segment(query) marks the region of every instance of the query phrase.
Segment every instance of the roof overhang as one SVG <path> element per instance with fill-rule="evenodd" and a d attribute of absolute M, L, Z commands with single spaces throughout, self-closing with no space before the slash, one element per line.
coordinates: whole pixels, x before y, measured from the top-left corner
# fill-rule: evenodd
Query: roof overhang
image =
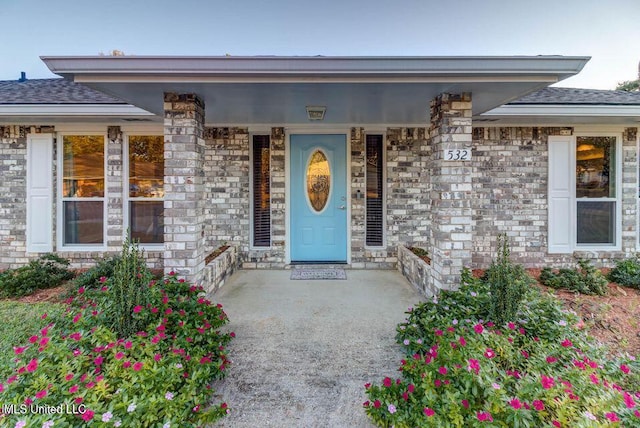
<path fill-rule="evenodd" d="M 512 125 L 575 124 L 614 124 L 638 126 L 640 122 L 640 105 L 587 105 L 565 104 L 515 104 L 501 106 L 474 117 L 474 124 L 489 123 Z"/>
<path fill-rule="evenodd" d="M 528 57 L 223 57 L 95 56 L 91 57 L 41 57 L 52 72 L 119 98 L 131 104 L 159 115 L 163 115 L 163 92 L 196 93 L 205 101 L 207 122 L 222 124 L 296 124 L 309 123 L 305 106 L 326 106 L 324 123 L 341 124 L 376 123 L 427 123 L 430 101 L 440 93 L 458 93 L 469 92 L 473 94 L 473 113 L 477 115 L 578 73 L 590 57 L 537 56 Z"/>
<path fill-rule="evenodd" d="M 144 122 L 159 121 L 160 119 L 154 114 L 134 106 L 125 104 L 0 104 L 0 123 L 14 123 L 31 122 L 37 119 L 47 120 L 50 123 L 76 121 L 79 119 L 88 119 L 92 121 L 105 121 Z"/>

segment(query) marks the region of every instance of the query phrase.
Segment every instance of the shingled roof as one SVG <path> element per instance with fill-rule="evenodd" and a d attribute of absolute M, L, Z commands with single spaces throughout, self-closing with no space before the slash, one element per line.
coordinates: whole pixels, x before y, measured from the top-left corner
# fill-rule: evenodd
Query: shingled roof
<path fill-rule="evenodd" d="M 548 87 L 532 93 L 507 104 L 510 105 L 555 105 L 559 104 L 564 105 L 640 105 L 640 92 L 631 92 L 611 90 L 579 89 L 572 88 Z"/>
<path fill-rule="evenodd" d="M 92 89 L 86 86 L 60 78 L 55 78 L 51 79 L 40 79 L 20 81 L 16 80 L 10 81 L 0 81 L 0 104 L 127 104 L 121 100 Z"/>

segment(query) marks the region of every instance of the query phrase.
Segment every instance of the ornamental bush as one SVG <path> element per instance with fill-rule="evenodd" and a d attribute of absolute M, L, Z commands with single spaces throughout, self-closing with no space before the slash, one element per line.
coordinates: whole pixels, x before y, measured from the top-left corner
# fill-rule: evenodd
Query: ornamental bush
<path fill-rule="evenodd" d="M 37 259 L 31 261 L 26 265 L 17 269 L 8 269 L 0 274 L 0 297 L 17 297 L 31 294 L 37 290 L 55 287 L 60 285 L 65 281 L 74 278 L 74 272 L 69 269 L 69 260 L 50 253 L 41 256 Z"/>
<path fill-rule="evenodd" d="M 7 426 L 60 427 L 83 426 L 110 427 L 195 427 L 216 421 L 228 412 L 226 403 L 214 404 L 210 382 L 223 376 L 228 365 L 225 348 L 234 333 L 224 334 L 218 329 L 229 321 L 221 306 L 205 299 L 203 290 L 171 274 L 163 280 L 143 285 L 149 290 L 148 303 L 132 307 L 132 317 L 143 327 L 131 336 L 121 337 L 106 322 L 111 316 L 109 309 L 116 290 L 109 278 L 102 278 L 100 287 L 78 289 L 75 295 L 67 300 L 67 310 L 63 316 L 49 318 L 49 325 L 32 335 L 26 343 L 14 346 L 15 359 L 12 366 L 0 371 L 0 403 L 19 405 L 62 406 L 62 413 L 45 413 L 7 414 L 2 421 Z"/>
<path fill-rule="evenodd" d="M 616 266 L 609 273 L 607 277 L 610 281 L 623 285 L 640 289 L 640 260 L 637 258 L 631 258 L 616 262 Z"/>
<path fill-rule="evenodd" d="M 608 282 L 604 275 L 587 260 L 583 259 L 577 261 L 578 267 L 575 269 L 560 269 L 556 272 L 549 268 L 544 268 L 541 273 L 539 279 L 541 283 L 550 287 L 558 289 L 565 289 L 589 295 L 605 295 L 608 291 Z"/>
<path fill-rule="evenodd" d="M 515 317 L 500 325 L 489 320 L 490 286 L 483 280 L 473 278 L 465 269 L 459 291 L 443 292 L 439 297 L 409 310 L 407 320 L 397 327 L 397 338 L 407 353 L 407 358 L 401 361 L 399 378 L 384 378 L 380 384 L 365 384 L 368 399 L 364 404 L 366 412 L 376 425 L 386 427 L 553 427 L 588 427 L 620 422 L 620 426 L 638 426 L 640 422 L 640 365 L 632 356 L 606 357 L 606 352 L 576 327 L 579 318 L 563 309 L 556 300 L 532 287 L 527 290 Z"/>

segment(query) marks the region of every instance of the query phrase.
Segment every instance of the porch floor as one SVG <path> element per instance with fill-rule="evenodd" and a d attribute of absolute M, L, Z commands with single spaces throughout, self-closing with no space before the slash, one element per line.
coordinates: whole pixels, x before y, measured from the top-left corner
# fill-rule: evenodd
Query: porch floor
<path fill-rule="evenodd" d="M 230 329 L 237 333 L 229 348 L 229 357 L 233 361 L 226 378 L 214 386 L 221 399 L 228 403 L 232 410 L 216 427 L 371 427 L 361 405 L 366 399 L 364 383 L 381 380 L 385 376 L 398 377 L 397 369 L 402 353 L 394 338 L 396 325 L 404 319 L 406 309 L 420 300 L 420 296 L 396 270 L 347 270 L 347 280 L 289 280 L 291 270 L 241 270 L 234 274 L 212 300 L 223 304 L 230 319 Z"/>

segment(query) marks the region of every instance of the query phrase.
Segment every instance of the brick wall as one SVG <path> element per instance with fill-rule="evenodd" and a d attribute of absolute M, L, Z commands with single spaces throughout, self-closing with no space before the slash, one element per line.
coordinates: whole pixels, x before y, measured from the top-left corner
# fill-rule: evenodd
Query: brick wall
<path fill-rule="evenodd" d="M 623 134 L 622 239 L 622 251 L 577 252 L 566 255 L 547 255 L 548 211 L 548 136 L 573 133 L 573 128 L 557 127 L 478 127 L 473 129 L 473 189 L 474 247 L 472 265 L 476 267 L 487 267 L 490 263 L 495 249 L 496 237 L 501 233 L 506 233 L 511 245 L 512 259 L 529 267 L 539 266 L 542 262 L 558 265 L 573 265 L 575 256 L 593 259 L 600 265 L 611 266 L 613 260 L 632 255 L 636 250 L 638 187 L 637 128 L 626 128 Z"/>

